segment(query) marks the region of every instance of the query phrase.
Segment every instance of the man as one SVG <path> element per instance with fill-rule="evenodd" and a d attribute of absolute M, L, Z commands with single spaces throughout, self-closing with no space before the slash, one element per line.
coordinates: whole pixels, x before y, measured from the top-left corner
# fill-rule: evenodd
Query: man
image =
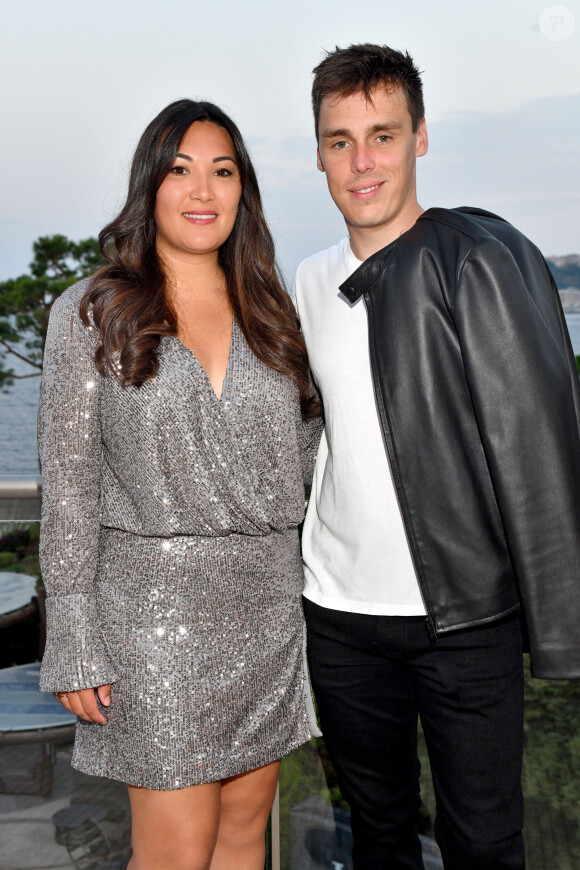
<path fill-rule="evenodd" d="M 547 678 L 580 678 L 580 459 L 578 379 L 555 286 L 538 250 L 509 224 L 479 209 L 422 209 L 417 200 L 415 162 L 428 148 L 420 76 L 411 58 L 384 46 L 356 45 L 329 53 L 314 71 L 313 102 L 320 168 L 347 226 L 349 238 L 303 262 L 296 275 L 295 298 L 314 373 L 325 406 L 326 436 L 321 444 L 303 539 L 306 580 L 305 600 L 311 673 L 328 751 L 351 809 L 355 870 L 390 870 L 423 867 L 414 823 L 419 802 L 416 726 L 420 715 L 430 758 L 437 801 L 436 834 L 446 870 L 524 869 L 521 779 L 523 701 L 521 626 L 529 637 L 534 675 Z"/>

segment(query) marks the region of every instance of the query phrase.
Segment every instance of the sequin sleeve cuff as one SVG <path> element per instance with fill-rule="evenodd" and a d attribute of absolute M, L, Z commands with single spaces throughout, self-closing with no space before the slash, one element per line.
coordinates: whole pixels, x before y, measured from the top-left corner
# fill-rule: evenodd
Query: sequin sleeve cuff
<path fill-rule="evenodd" d="M 300 450 L 300 455 L 304 482 L 306 486 L 310 486 L 312 482 L 314 467 L 324 425 L 322 415 L 308 420 L 301 420 L 299 432 Z"/>
<path fill-rule="evenodd" d="M 47 597 L 47 620 L 51 626 L 40 674 L 40 688 L 41 692 L 70 691 L 93 687 L 115 682 L 118 678 L 101 631 L 102 626 L 96 609 L 94 595 L 75 593 L 67 595 Z"/>

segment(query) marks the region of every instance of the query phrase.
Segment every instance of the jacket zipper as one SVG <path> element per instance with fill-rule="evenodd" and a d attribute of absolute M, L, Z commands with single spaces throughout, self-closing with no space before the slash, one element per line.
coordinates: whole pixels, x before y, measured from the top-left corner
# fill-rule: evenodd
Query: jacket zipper
<path fill-rule="evenodd" d="M 426 631 L 429 641 L 432 646 L 437 643 L 437 635 L 434 623 L 432 617 L 428 614 L 425 621 L 425 627 Z M 419 583 L 419 587 L 422 595 L 421 587 Z M 427 611 L 426 604 L 425 606 Z"/>
<path fill-rule="evenodd" d="M 395 485 L 395 492 L 405 527 L 409 547 L 415 569 L 419 589 L 426 613 L 425 629 L 431 645 L 435 645 L 437 641 L 437 634 L 434 621 L 428 606 L 419 568 L 415 544 L 407 517 L 406 507 L 401 497 L 402 488 L 400 476 L 395 460 L 391 434 L 380 388 L 375 355 L 375 347 L 373 335 L 373 322 L 372 305 L 369 292 L 365 289 L 363 296 L 367 313 L 368 323 L 369 345 L 372 379 L 379 419 L 388 460 Z"/>

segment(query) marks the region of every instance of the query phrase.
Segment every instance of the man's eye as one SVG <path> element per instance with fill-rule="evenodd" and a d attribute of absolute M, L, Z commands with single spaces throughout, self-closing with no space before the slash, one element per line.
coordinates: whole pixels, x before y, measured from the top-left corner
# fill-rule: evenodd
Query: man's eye
<path fill-rule="evenodd" d="M 347 143 L 342 140 L 335 143 L 334 142 L 333 148 L 338 150 L 342 150 L 347 147 Z"/>
<path fill-rule="evenodd" d="M 383 134 L 377 137 L 378 141 L 382 144 L 387 143 L 392 138 L 387 134 Z"/>

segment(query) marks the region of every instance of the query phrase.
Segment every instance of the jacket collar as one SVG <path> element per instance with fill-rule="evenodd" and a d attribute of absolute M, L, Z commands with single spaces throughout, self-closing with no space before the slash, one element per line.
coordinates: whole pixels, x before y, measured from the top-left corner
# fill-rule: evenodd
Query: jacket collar
<path fill-rule="evenodd" d="M 423 212 L 412 227 L 384 248 L 380 250 L 363 262 L 356 270 L 339 288 L 352 304 L 380 278 L 391 256 L 398 246 L 401 240 L 405 238 L 417 228 L 421 221 L 432 220 L 465 228 L 466 224 L 466 218 L 477 221 L 477 218 L 491 219 L 505 223 L 503 219 L 494 214 L 477 208 L 464 206 L 456 209 L 430 208 Z"/>
<path fill-rule="evenodd" d="M 340 285 L 339 289 L 348 300 L 352 303 L 356 302 L 366 289 L 367 289 L 381 276 L 392 253 L 399 243 L 399 239 L 396 239 L 386 247 L 380 250 L 362 262 L 355 272 L 351 274 L 347 280 Z"/>

